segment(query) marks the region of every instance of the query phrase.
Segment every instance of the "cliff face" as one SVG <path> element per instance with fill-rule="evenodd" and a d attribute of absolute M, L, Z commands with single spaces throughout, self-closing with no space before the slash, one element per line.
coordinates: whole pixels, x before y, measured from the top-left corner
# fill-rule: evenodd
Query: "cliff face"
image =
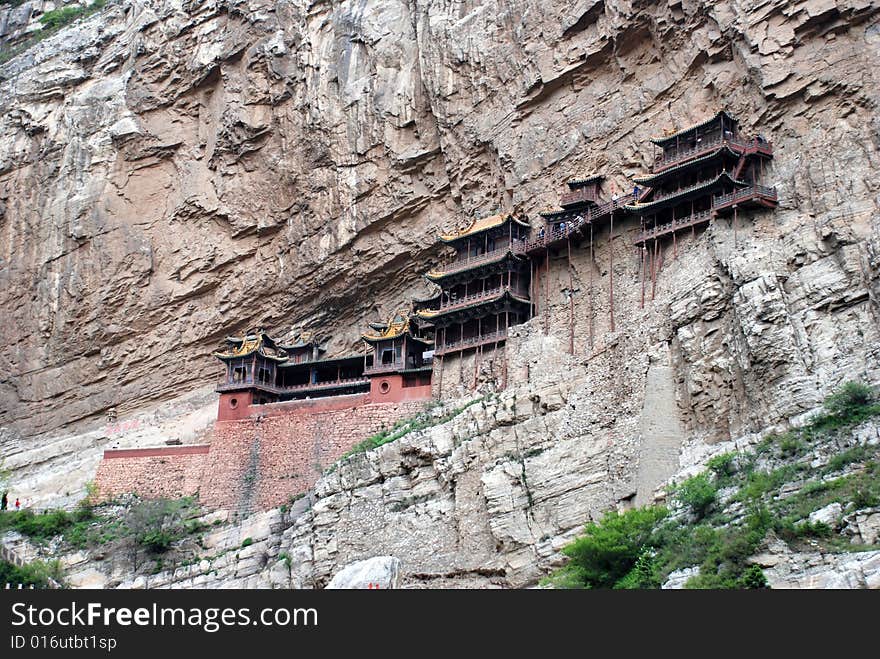
<path fill-rule="evenodd" d="M 791 345 L 805 346 L 817 365 L 855 353 L 851 367 L 875 380 L 878 267 L 877 211 L 879 11 L 867 0 L 741 3 L 588 1 L 427 2 L 120 1 L 44 40 L 0 66 L 0 306 L 3 310 L 0 422 L 28 436 L 98 419 L 112 405 L 122 414 L 202 385 L 216 372 L 208 352 L 222 335 L 258 323 L 282 332 L 297 323 L 332 334 L 336 350 L 350 346 L 367 319 L 384 315 L 421 288 L 419 276 L 439 254 L 433 235 L 471 214 L 518 208 L 529 214 L 557 202 L 560 180 L 573 173 L 604 172 L 619 189 L 651 163 L 646 138 L 666 127 L 682 127 L 723 106 L 775 143 L 780 210 L 764 218 L 753 238 L 766 234 L 759 260 L 725 259 L 712 288 L 670 307 L 673 318 L 703 314 L 671 355 L 689 431 L 712 427 L 720 407 L 742 405 L 744 384 L 721 362 L 727 346 L 772 332 L 786 334 Z M 787 401 L 767 400 L 761 410 L 808 408 L 839 374 L 786 354 L 755 354 L 758 383 L 789 377 Z M 755 319 L 755 334 L 736 337 L 727 324 L 713 325 L 712 307 L 741 310 Z M 19 38 L 23 8 L 1 9 L 6 37 Z M 669 314 L 657 312 L 644 335 L 669 327 Z M 801 319 L 791 322 L 790 289 L 798 289 Z M 589 322 L 601 323 L 598 304 Z"/>

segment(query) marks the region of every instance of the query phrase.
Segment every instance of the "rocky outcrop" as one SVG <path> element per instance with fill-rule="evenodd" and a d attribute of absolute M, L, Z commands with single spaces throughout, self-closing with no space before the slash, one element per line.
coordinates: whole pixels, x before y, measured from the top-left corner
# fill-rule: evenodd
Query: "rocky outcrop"
<path fill-rule="evenodd" d="M 400 575 L 400 560 L 390 556 L 379 556 L 351 564 L 338 572 L 327 585 L 326 589 L 393 589 L 398 587 Z"/>

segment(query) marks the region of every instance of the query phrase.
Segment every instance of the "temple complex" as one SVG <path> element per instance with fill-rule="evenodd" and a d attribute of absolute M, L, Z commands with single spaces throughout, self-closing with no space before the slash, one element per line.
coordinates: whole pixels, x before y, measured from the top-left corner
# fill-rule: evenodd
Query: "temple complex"
<path fill-rule="evenodd" d="M 640 217 L 641 230 L 634 242 L 641 252 L 642 288 L 642 304 L 644 304 L 647 273 L 651 274 L 651 296 L 653 300 L 658 266 L 659 240 L 672 238 L 674 254 L 677 258 L 677 234 L 688 229 L 693 233 L 719 215 L 731 215 L 735 241 L 738 208 L 775 208 L 777 204 L 776 190 L 762 184 L 766 163 L 773 158 L 772 145 L 761 136 L 750 137 L 740 134 L 738 121 L 725 111 L 721 111 L 708 120 L 672 134 L 651 139 L 655 152 L 654 166 L 651 174 L 634 178 L 636 185 L 645 186 L 645 190 L 626 208 Z"/>
<path fill-rule="evenodd" d="M 312 486 L 325 468 L 361 440 L 423 410 L 424 400 L 451 398 L 482 387 L 500 389 L 507 386 L 509 329 L 536 317 L 545 335 L 567 336 L 569 353 L 592 358 L 594 319 L 607 312 L 608 323 L 598 322 L 600 332 L 615 332 L 615 278 L 627 277 L 623 297 L 631 301 L 641 278 L 641 303 L 644 307 L 648 277 L 652 298 L 666 247 L 676 256 L 681 232 L 696 230 L 722 217 L 731 223 L 735 245 L 739 209 L 775 208 L 777 192 L 762 181 L 773 156 L 772 145 L 761 137 L 742 136 L 737 120 L 723 110 L 698 125 L 652 140 L 655 151 L 652 173 L 634 178 L 634 184 L 621 194 L 598 173 L 568 180 L 558 208 L 541 212 L 534 232 L 529 221 L 505 212 L 475 220 L 437 239 L 451 252 L 448 261 L 424 274 L 436 291 L 361 333 L 363 353 L 330 356 L 317 335 L 300 331 L 291 342 L 281 343 L 259 328 L 228 339 L 215 355 L 226 369 L 216 388 L 220 395 L 217 425 L 210 445 L 110 452 L 104 456 L 129 470 L 118 481 L 152 483 L 155 466 L 150 460 L 174 460 L 180 471 L 181 492 L 199 491 L 203 500 L 214 506 L 243 506 L 232 494 L 259 507 L 276 505 Z M 111 493 L 120 487 L 107 485 L 122 467 L 107 467 L 103 482 Z M 638 262 L 628 260 L 635 247 Z M 593 252 L 602 245 L 601 258 Z"/>

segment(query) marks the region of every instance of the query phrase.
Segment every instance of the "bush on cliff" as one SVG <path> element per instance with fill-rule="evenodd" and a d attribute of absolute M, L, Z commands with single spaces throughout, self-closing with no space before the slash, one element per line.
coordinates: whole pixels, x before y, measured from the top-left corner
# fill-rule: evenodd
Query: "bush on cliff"
<path fill-rule="evenodd" d="M 654 533 L 658 523 L 667 515 L 667 509 L 660 507 L 647 507 L 633 509 L 620 514 L 614 511 L 606 513 L 600 522 L 587 524 L 583 535 L 564 548 L 563 553 L 572 559 L 566 567 L 550 580 L 556 587 L 595 588 L 614 588 L 634 568 L 639 560 L 654 545 Z"/>
<path fill-rule="evenodd" d="M 63 575 L 60 562 L 56 560 L 51 562 L 34 561 L 20 567 L 6 561 L 0 561 L 0 588 L 5 588 L 8 583 L 12 587 L 20 586 L 48 587 L 50 579 L 61 581 Z"/>

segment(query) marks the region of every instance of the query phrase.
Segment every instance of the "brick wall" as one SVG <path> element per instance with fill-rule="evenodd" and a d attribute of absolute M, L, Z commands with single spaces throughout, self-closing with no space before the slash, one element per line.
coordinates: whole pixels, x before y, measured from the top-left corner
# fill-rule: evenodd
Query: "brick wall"
<path fill-rule="evenodd" d="M 146 498 L 187 496 L 197 493 L 205 507 L 251 511 L 264 510 L 286 503 L 295 495 L 309 490 L 324 470 L 354 445 L 399 420 L 415 415 L 424 408 L 425 400 L 382 404 L 366 403 L 365 394 L 249 407 L 255 418 L 217 422 L 210 445 L 106 451 L 94 479 L 103 498 L 132 491 Z"/>
<path fill-rule="evenodd" d="M 200 499 L 208 507 L 251 511 L 268 509 L 288 502 L 292 496 L 310 489 L 324 470 L 354 445 L 386 427 L 391 427 L 397 420 L 417 414 L 424 406 L 424 401 L 384 404 L 366 404 L 334 409 L 291 408 L 289 403 L 282 414 L 275 414 L 256 419 L 217 422 L 209 456 L 205 467 Z M 262 407 L 274 413 L 273 405 L 252 407 L 257 413 Z"/>
<path fill-rule="evenodd" d="M 146 498 L 176 497 L 194 495 L 201 486 L 203 470 L 209 450 L 209 445 L 185 445 L 187 446 L 105 451 L 95 477 L 95 483 L 98 488 L 100 498 L 110 498 L 118 494 L 134 492 Z"/>

